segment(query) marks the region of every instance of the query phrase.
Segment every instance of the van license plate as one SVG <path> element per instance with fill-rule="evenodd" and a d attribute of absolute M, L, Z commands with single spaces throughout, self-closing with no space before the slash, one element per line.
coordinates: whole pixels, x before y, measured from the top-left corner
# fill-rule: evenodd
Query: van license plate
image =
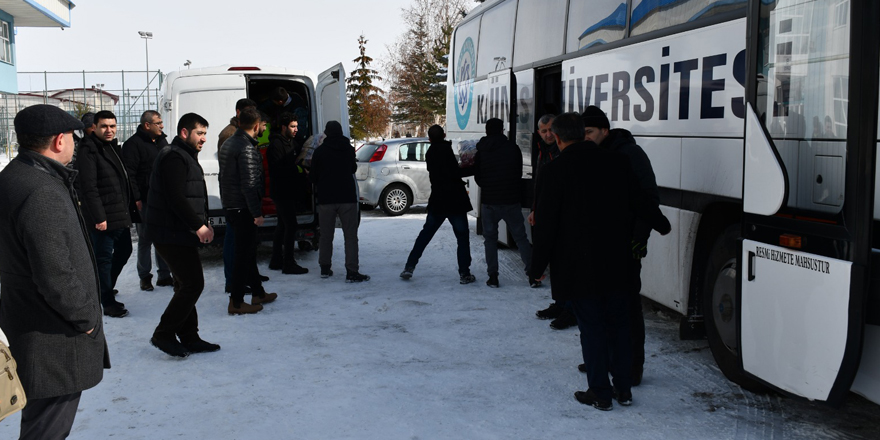
<path fill-rule="evenodd" d="M 225 217 L 220 216 L 222 217 L 209 217 L 209 223 L 212 227 L 215 226 L 225 226 L 226 222 Z"/>

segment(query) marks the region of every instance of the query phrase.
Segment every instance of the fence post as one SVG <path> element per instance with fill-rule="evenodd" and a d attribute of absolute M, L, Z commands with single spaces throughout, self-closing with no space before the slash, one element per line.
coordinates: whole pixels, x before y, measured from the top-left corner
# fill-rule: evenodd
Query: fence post
<path fill-rule="evenodd" d="M 44 71 L 44 104 L 48 104 L 48 88 L 47 71 Z"/>
<path fill-rule="evenodd" d="M 86 75 L 85 70 L 82 71 L 83 79 L 83 85 L 82 89 L 83 97 L 83 106 L 84 106 L 83 110 L 89 110 L 88 107 L 86 92 Z"/>

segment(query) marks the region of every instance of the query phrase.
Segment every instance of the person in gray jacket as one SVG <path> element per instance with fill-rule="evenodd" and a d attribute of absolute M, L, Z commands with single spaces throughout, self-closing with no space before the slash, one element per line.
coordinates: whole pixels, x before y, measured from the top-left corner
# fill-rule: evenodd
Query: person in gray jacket
<path fill-rule="evenodd" d="M 22 412 L 20 439 L 62 439 L 67 437 L 73 424 L 82 391 L 94 387 L 102 380 L 104 368 L 111 367 L 103 330 L 100 294 L 95 259 L 90 249 L 87 227 L 80 212 L 73 184 L 78 172 L 65 166 L 71 161 L 74 150 L 73 131 L 83 128 L 82 123 L 55 106 L 34 105 L 19 112 L 13 120 L 20 145 L 19 154 L 0 174 L 0 323 L 18 364 L 18 371 L 28 402 Z"/>

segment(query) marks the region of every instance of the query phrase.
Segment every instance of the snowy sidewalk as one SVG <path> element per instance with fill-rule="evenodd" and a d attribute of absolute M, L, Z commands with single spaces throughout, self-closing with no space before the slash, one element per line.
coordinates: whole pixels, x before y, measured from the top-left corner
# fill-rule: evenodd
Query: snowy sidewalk
<path fill-rule="evenodd" d="M 336 235 L 333 278 L 319 278 L 316 252 L 298 253 L 299 262 L 311 272 L 300 277 L 267 270 L 269 243 L 260 247 L 260 272 L 271 277 L 266 290 L 279 293 L 279 299 L 254 316 L 228 316 L 220 250 L 203 251 L 206 288 L 198 304 L 202 338 L 222 345 L 220 352 L 193 355 L 185 359 L 170 358 L 149 344 L 149 338 L 172 293 L 169 287 L 143 293 L 138 288 L 134 254 L 118 281 L 119 298 L 132 313 L 124 319 L 104 319 L 113 367 L 96 388 L 84 392 L 71 439 L 460 439 L 809 438 L 846 437 L 857 434 L 877 438 L 876 406 L 851 397 L 846 413 L 776 396 L 757 396 L 739 389 L 720 374 L 704 341 L 678 341 L 676 321 L 656 312 L 648 313 L 648 359 L 643 384 L 634 389 L 634 406 L 603 413 L 574 401 L 573 391 L 586 389 L 586 378 L 575 369 L 581 363 L 578 330 L 553 331 L 533 313 L 549 304 L 550 288 L 530 289 L 524 276 L 513 278 L 510 270 L 502 273 L 500 290 L 487 288 L 482 238 L 471 233 L 472 270 L 478 282 L 460 286 L 456 270 L 454 237 L 448 222 L 437 232 L 410 282 L 397 277 L 424 220 L 424 207 L 393 219 L 378 212 L 364 212 L 359 234 L 361 271 L 373 277 L 368 283 L 344 283 L 342 235 Z M 0 440 L 17 438 L 19 415 L 0 422 Z M 518 253 L 504 249 L 499 257 L 506 267 L 518 267 Z"/>

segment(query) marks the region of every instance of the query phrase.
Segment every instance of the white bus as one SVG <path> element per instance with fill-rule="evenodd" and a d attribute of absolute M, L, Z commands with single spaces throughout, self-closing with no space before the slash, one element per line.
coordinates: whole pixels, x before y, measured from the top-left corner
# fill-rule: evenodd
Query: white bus
<path fill-rule="evenodd" d="M 447 129 L 449 138 L 465 150 L 484 134 L 486 119 L 501 118 L 528 159 L 538 118 L 544 114 L 582 110 L 596 104 L 607 113 L 612 127 L 630 130 L 650 158 L 660 190 L 662 210 L 674 226 L 669 236 L 652 236 L 642 272 L 643 295 L 682 314 L 681 337 L 701 336 L 703 328 L 718 365 L 728 378 L 749 389 L 769 388 L 837 405 L 850 389 L 880 403 L 880 250 L 874 227 L 880 217 L 876 173 L 880 55 L 880 2 L 861 0 L 494 0 L 479 5 L 454 29 L 447 86 Z M 531 179 L 531 165 L 524 166 L 523 179 Z"/>

